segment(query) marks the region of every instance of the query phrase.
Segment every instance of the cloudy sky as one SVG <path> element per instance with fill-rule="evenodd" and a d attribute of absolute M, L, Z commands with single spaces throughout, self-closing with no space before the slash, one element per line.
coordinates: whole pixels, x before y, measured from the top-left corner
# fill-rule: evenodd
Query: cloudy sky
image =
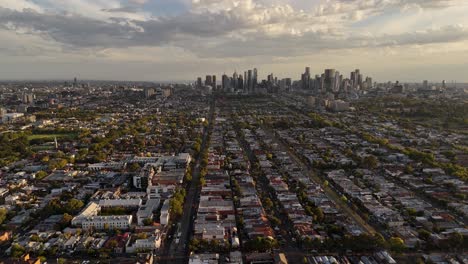
<path fill-rule="evenodd" d="M 192 80 L 207 73 L 220 74 L 257 67 L 261 78 L 272 72 L 277 76 L 298 79 L 305 66 L 310 66 L 313 73 L 319 73 L 325 68 L 334 68 L 348 75 L 355 67 L 379 81 L 395 80 L 418 81 L 425 79 L 436 81 L 447 80 L 468 81 L 468 0 L 0 0 L 0 79 L 70 79 L 76 76 L 81 79 L 144 80 L 155 81 Z"/>

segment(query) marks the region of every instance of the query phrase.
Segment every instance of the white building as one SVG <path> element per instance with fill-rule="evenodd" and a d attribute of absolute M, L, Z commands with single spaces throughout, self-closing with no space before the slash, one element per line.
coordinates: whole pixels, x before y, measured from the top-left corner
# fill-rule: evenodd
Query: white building
<path fill-rule="evenodd" d="M 136 208 L 140 207 L 142 203 L 142 199 L 138 198 L 135 198 L 131 199 L 109 199 L 99 200 L 99 206 L 102 208 L 116 207 L 131 208 Z"/>
<path fill-rule="evenodd" d="M 94 202 L 90 202 L 77 216 L 72 219 L 71 224 L 75 226 L 79 226 L 82 225 L 83 220 L 89 217 L 96 216 L 98 215 L 101 209 L 99 205 L 98 204 Z"/>
<path fill-rule="evenodd" d="M 24 114 L 22 113 L 4 113 L 2 116 L 2 120 L 1 118 L 2 123 L 8 123 L 12 122 L 17 119 L 24 116 Z"/>
<path fill-rule="evenodd" d="M 337 112 L 348 111 L 350 107 L 349 103 L 341 100 L 329 100 L 331 101 L 327 101 L 327 107 L 332 111 Z"/>
<path fill-rule="evenodd" d="M 127 164 L 124 162 L 104 162 L 100 163 L 89 164 L 87 169 L 91 171 L 110 170 L 121 170 L 125 168 Z"/>
<path fill-rule="evenodd" d="M 133 253 L 142 250 L 150 250 L 159 249 L 161 245 L 161 235 L 157 234 L 144 239 L 137 239 L 132 245 L 128 245 L 126 248 L 126 253 Z"/>
<path fill-rule="evenodd" d="M 164 201 L 161 211 L 160 220 L 160 224 L 163 225 L 167 225 L 169 222 L 169 210 L 170 208 L 169 199 L 168 199 Z"/>
<path fill-rule="evenodd" d="M 83 219 L 81 223 L 83 229 L 87 229 L 94 228 L 99 230 L 108 228 L 111 229 L 126 229 L 130 228 L 132 221 L 132 215 L 121 215 L 119 216 L 94 216 L 88 217 Z"/>
<path fill-rule="evenodd" d="M 146 204 L 141 206 L 138 211 L 137 214 L 137 221 L 138 225 L 143 225 L 144 223 L 142 222 L 146 219 L 152 219 L 153 217 L 153 213 L 158 207 L 160 203 L 160 200 L 158 199 L 149 199 L 146 203 Z"/>

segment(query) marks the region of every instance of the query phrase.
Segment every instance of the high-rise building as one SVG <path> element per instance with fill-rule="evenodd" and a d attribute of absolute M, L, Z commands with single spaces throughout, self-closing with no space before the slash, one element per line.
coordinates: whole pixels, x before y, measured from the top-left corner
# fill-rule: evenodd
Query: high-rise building
<path fill-rule="evenodd" d="M 311 88 L 310 77 L 310 67 L 306 67 L 305 70 L 305 74 L 304 72 L 301 76 L 301 88 L 305 90 L 309 89 Z"/>
<path fill-rule="evenodd" d="M 146 99 L 148 99 L 154 95 L 156 94 L 155 90 L 154 88 L 150 88 L 146 87 L 145 89 L 144 87 L 144 94 Z"/>
<path fill-rule="evenodd" d="M 248 85 L 248 82 L 247 71 L 244 71 L 244 80 L 243 78 L 244 82 L 244 89 L 247 89 Z"/>
<path fill-rule="evenodd" d="M 237 90 L 242 91 L 243 91 L 245 87 L 244 86 L 244 80 L 242 76 L 243 75 L 239 75 L 238 79 L 238 83 Z"/>
<path fill-rule="evenodd" d="M 27 104 L 32 104 L 34 101 L 34 95 L 32 93 L 28 93 L 24 92 L 22 95 L 22 103 Z"/>
<path fill-rule="evenodd" d="M 324 74 L 324 78 L 323 82 L 324 84 L 324 92 L 333 92 L 333 91 L 335 87 L 336 76 L 336 72 L 335 69 L 326 69 Z"/>
<path fill-rule="evenodd" d="M 222 88 L 223 92 L 228 92 L 228 91 L 230 88 L 230 82 L 229 77 L 225 74 L 223 74 L 222 77 Z"/>
<path fill-rule="evenodd" d="M 200 77 L 197 78 L 197 83 L 196 84 L 197 88 L 203 87 L 202 86 L 202 78 Z"/>
<path fill-rule="evenodd" d="M 271 74 L 267 76 L 267 81 L 270 83 L 274 83 L 274 76 L 272 72 Z"/>
<path fill-rule="evenodd" d="M 253 71 L 253 78 L 251 91 L 254 92 L 255 92 L 256 87 L 258 83 L 258 73 L 257 68 L 254 68 Z"/>
<path fill-rule="evenodd" d="M 424 80 L 423 83 L 423 88 L 424 90 L 428 90 L 429 88 L 428 80 Z"/>
<path fill-rule="evenodd" d="M 279 86 L 281 90 L 287 90 L 291 88 L 292 84 L 292 79 L 290 78 L 285 78 L 280 81 L 279 82 Z"/>
<path fill-rule="evenodd" d="M 249 92 L 249 93 L 253 91 L 253 79 L 252 70 L 248 70 L 247 77 L 247 92 Z"/>
<path fill-rule="evenodd" d="M 216 90 L 217 88 L 217 84 L 216 75 L 213 75 L 212 78 L 212 84 L 213 90 Z"/>
<path fill-rule="evenodd" d="M 317 93 L 319 93 L 323 91 L 323 82 L 324 78 L 323 74 L 321 75 L 316 75 L 315 78 L 314 89 L 315 89 Z"/>
<path fill-rule="evenodd" d="M 366 77 L 365 84 L 366 82 L 366 87 L 367 89 L 371 89 L 373 88 L 373 84 L 372 79 L 371 77 Z"/>
<path fill-rule="evenodd" d="M 205 86 L 212 86 L 212 76 L 210 75 L 206 75 L 205 82 Z"/>

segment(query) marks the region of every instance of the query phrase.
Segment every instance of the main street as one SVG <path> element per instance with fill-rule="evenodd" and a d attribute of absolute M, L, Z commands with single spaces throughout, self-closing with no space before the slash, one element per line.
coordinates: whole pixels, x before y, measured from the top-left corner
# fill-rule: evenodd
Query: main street
<path fill-rule="evenodd" d="M 209 132 L 212 128 L 215 114 L 215 104 L 214 99 L 211 100 L 209 113 L 208 126 L 204 129 L 201 147 L 200 148 L 200 155 L 197 157 L 192 175 L 192 180 L 189 186 L 186 197 L 183 210 L 183 214 L 180 220 L 180 227 L 176 230 L 168 251 L 167 256 L 164 256 L 160 259 L 162 263 L 182 263 L 184 264 L 188 262 L 189 252 L 189 244 L 193 231 L 193 221 L 197 211 L 199 201 L 200 189 L 201 155 L 209 145 Z"/>

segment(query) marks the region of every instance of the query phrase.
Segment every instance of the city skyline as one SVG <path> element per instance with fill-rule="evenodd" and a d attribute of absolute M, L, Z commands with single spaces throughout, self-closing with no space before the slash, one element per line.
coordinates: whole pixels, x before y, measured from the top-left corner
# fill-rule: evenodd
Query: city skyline
<path fill-rule="evenodd" d="M 304 67 L 309 67 L 314 74 L 328 68 L 338 69 L 342 72 L 352 72 L 356 67 L 367 73 L 379 82 L 393 81 L 410 82 L 419 82 L 423 80 L 468 82 L 466 75 L 468 54 L 468 18 L 464 15 L 468 9 L 468 2 L 460 0 L 356 1 L 244 0 L 231 1 L 187 0 L 156 1 L 152 0 L 119 0 L 101 1 L 79 0 L 68 1 L 44 0 L 1 0 L 0 5 L 0 36 L 3 40 L 0 50 L 0 80 L 20 80 L 69 79 L 76 76 L 80 79 L 146 81 L 187 81 L 208 72 L 220 76 L 225 72 L 256 67 L 261 70 L 258 77 L 263 80 L 270 72 L 281 78 L 299 79 Z"/>

